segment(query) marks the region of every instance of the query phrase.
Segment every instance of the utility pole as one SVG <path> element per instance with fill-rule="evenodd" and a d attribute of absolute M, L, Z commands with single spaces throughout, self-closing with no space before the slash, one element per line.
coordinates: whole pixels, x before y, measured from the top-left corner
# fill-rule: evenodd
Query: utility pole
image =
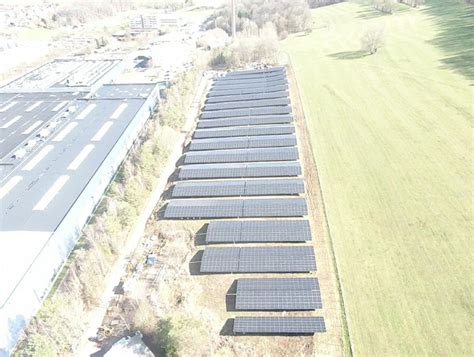
<path fill-rule="evenodd" d="M 231 8 L 232 6 L 231 13 L 231 21 L 232 37 L 235 41 L 236 35 L 236 22 L 235 15 L 236 17 L 235 10 L 235 0 L 231 0 Z"/>

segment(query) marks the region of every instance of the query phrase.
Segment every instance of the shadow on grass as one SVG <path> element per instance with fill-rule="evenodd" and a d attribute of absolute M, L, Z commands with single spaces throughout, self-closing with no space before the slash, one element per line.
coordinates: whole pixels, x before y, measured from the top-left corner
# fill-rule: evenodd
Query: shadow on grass
<path fill-rule="evenodd" d="M 363 10 L 358 11 L 357 14 L 358 18 L 365 19 L 371 19 L 380 17 L 385 16 L 389 16 L 392 14 L 385 13 L 381 11 L 375 9 L 371 6 L 367 5 L 365 5 Z"/>
<path fill-rule="evenodd" d="M 429 42 L 436 46 L 444 53 L 445 57 L 441 59 L 442 67 L 448 69 L 452 70 L 462 75 L 470 81 L 474 81 L 474 6 L 461 2 L 449 2 L 442 0 L 432 0 L 421 10 L 435 21 L 437 32 L 434 39 Z"/>
<path fill-rule="evenodd" d="M 336 59 L 342 60 L 346 60 L 359 59 L 367 56 L 370 54 L 366 51 L 360 50 L 356 51 L 347 51 L 330 54 L 329 56 Z"/>

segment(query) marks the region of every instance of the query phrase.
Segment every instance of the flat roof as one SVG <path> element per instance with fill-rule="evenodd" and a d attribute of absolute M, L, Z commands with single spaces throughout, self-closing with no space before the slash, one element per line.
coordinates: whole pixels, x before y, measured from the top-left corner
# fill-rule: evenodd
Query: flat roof
<path fill-rule="evenodd" d="M 96 82 L 113 68 L 122 61 L 119 59 L 94 59 L 72 58 L 66 59 L 57 59 L 47 63 L 19 77 L 2 87 L 2 89 L 42 89 L 64 87 L 86 87 L 90 86 Z"/>
<path fill-rule="evenodd" d="M 7 156 L 22 143 L 35 136 L 44 128 L 48 126 L 53 119 L 59 117 L 64 110 L 66 110 L 72 101 L 83 96 L 83 93 L 0 93 L 0 160 L 4 160 Z"/>
<path fill-rule="evenodd" d="M 33 152 L 16 166 L 8 175 L 0 181 L 0 236 L 0 268 L 10 273 L 0 275 L 0 306 L 4 302 L 48 239 L 57 228 L 82 192 L 145 102 L 146 98 L 124 99 L 76 99 L 77 111 L 69 117 L 43 142 L 35 147 Z M 44 107 L 49 112 L 55 103 Z M 148 84 L 150 93 L 156 84 Z M 33 115 L 34 111 L 30 111 L 26 117 Z"/>

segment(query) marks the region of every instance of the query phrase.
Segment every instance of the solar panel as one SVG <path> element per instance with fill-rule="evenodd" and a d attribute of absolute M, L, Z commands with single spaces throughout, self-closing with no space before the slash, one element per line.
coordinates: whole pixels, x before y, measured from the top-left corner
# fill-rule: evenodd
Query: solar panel
<path fill-rule="evenodd" d="M 241 293 L 245 291 L 253 291 L 257 290 L 260 291 L 291 290 L 320 290 L 318 279 L 316 278 L 246 278 L 244 279 L 238 279 L 237 284 L 237 294 Z"/>
<path fill-rule="evenodd" d="M 260 177 L 285 177 L 301 175 L 301 165 L 297 162 L 271 162 L 267 163 L 244 163 L 222 164 L 209 164 L 185 165 L 181 167 L 177 178 L 184 180 L 189 179 L 231 178 Z"/>
<path fill-rule="evenodd" d="M 275 86 L 286 85 L 288 84 L 286 77 L 282 76 L 280 77 L 267 78 L 253 79 L 246 79 L 226 81 L 214 82 L 210 90 L 215 91 L 229 90 L 247 88 L 267 88 Z"/>
<path fill-rule="evenodd" d="M 273 316 L 259 317 L 253 316 L 251 317 L 236 317 L 234 321 L 233 332 L 236 334 L 310 334 L 327 332 L 323 317 L 279 317 Z"/>
<path fill-rule="evenodd" d="M 294 125 L 290 124 L 285 124 L 283 125 L 263 125 L 248 127 L 218 128 L 220 129 L 199 129 L 194 132 L 194 139 L 214 138 L 225 137 L 250 136 L 273 135 L 282 135 L 293 134 L 295 131 Z"/>
<path fill-rule="evenodd" d="M 210 150 L 229 149 L 259 148 L 270 147 L 283 147 L 296 146 L 296 135 L 281 135 L 277 136 L 273 135 L 265 135 L 263 136 L 253 136 L 239 137 L 221 138 L 199 139 L 194 139 L 189 146 L 190 151 Z"/>
<path fill-rule="evenodd" d="M 309 246 L 288 247 L 284 246 L 274 246 L 272 247 L 243 247 L 221 248 L 208 247 L 204 252 L 202 259 L 200 271 L 203 273 L 256 273 L 279 272 L 283 273 L 290 272 L 303 272 L 316 271 L 316 262 L 313 248 Z M 231 264 L 224 263 L 231 260 Z M 234 264 L 237 259 L 238 265 Z"/>
<path fill-rule="evenodd" d="M 278 247 L 247 247 L 241 248 L 239 259 L 239 272 L 244 273 L 289 272 L 305 272 L 316 271 L 316 262 L 313 247 L 309 246 L 287 247 L 283 245 Z"/>
<path fill-rule="evenodd" d="M 208 93 L 208 97 L 220 96 L 239 95 L 243 94 L 260 93 L 265 93 L 283 91 L 287 91 L 289 86 L 285 85 L 278 85 L 278 86 L 251 88 L 244 88 L 227 90 L 211 91 Z"/>
<path fill-rule="evenodd" d="M 200 271 L 208 273 L 217 273 L 230 271 L 231 272 L 238 271 L 240 248 L 222 248 L 217 251 L 213 249 L 206 249 L 203 254 L 201 264 Z"/>
<path fill-rule="evenodd" d="M 307 208 L 305 198 L 274 198 L 272 199 L 191 199 L 171 200 L 167 205 L 164 212 L 164 219 L 196 219 L 219 218 L 259 217 L 297 217 L 307 215 Z"/>
<path fill-rule="evenodd" d="M 249 196 L 296 195 L 304 192 L 304 181 L 300 179 L 261 179 L 257 180 L 237 180 L 215 181 L 181 182 L 176 183 L 172 191 L 172 197 L 178 198 L 191 197 L 213 197 L 236 196 Z"/>
<path fill-rule="evenodd" d="M 271 83 L 276 82 L 287 80 L 285 75 L 276 75 L 269 77 L 247 78 L 232 79 L 224 80 L 226 79 L 220 80 L 215 80 L 213 83 L 213 88 L 219 88 L 237 85 L 247 85 L 251 86 L 255 84 L 262 84 L 271 85 Z"/>
<path fill-rule="evenodd" d="M 293 217 L 304 216 L 308 214 L 306 202 L 304 198 L 293 198 L 285 200 L 279 199 L 263 199 L 245 200 L 244 202 L 242 216 L 247 217 Z"/>
<path fill-rule="evenodd" d="M 184 164 L 215 163 L 249 162 L 268 161 L 287 161 L 298 160 L 298 150 L 294 147 L 286 147 L 284 148 L 269 148 L 247 149 L 224 150 L 204 151 L 190 151 L 185 154 Z"/>
<path fill-rule="evenodd" d="M 216 78 L 215 81 L 238 81 L 244 79 L 252 79 L 279 78 L 283 77 L 286 78 L 286 72 L 284 71 L 275 71 L 277 72 L 257 73 L 251 73 L 239 75 L 228 75 L 221 77 Z"/>
<path fill-rule="evenodd" d="M 227 73 L 226 74 L 224 78 L 228 77 L 244 75 L 259 74 L 267 74 L 277 72 L 284 72 L 286 71 L 285 67 L 279 66 L 275 67 L 270 67 L 257 69 L 241 70 L 232 71 Z"/>
<path fill-rule="evenodd" d="M 291 108 L 288 104 L 287 106 L 269 106 L 254 108 L 244 108 L 236 109 L 222 110 L 204 111 L 201 115 L 201 120 L 206 120 L 220 118 L 259 115 L 287 114 L 291 112 Z"/>
<path fill-rule="evenodd" d="M 277 115 L 255 116 L 236 117 L 220 119 L 207 120 L 199 121 L 197 125 L 197 129 L 210 128 L 226 127 L 239 126 L 257 125 L 276 124 L 284 124 L 293 122 L 293 116 L 290 114 L 279 114 Z"/>
<path fill-rule="evenodd" d="M 205 104 L 204 111 L 222 110 L 226 110 L 244 108 L 268 107 L 271 106 L 286 106 L 290 104 L 289 98 L 276 98 L 272 99 L 252 100 L 238 101 L 223 103 Z"/>
<path fill-rule="evenodd" d="M 216 218 L 231 218 L 242 217 L 243 208 L 243 204 L 242 200 L 171 200 L 166 207 L 164 214 L 164 218 L 178 219 L 193 219 Z"/>
<path fill-rule="evenodd" d="M 322 304 L 318 279 L 316 278 L 274 278 L 266 279 L 258 278 L 256 279 L 239 279 L 237 283 L 236 301 L 235 308 L 238 310 L 307 310 L 322 309 Z"/>
<path fill-rule="evenodd" d="M 230 96 L 221 96 L 211 97 L 207 98 L 206 103 L 211 104 L 225 102 L 245 101 L 252 100 L 272 99 L 275 98 L 287 98 L 289 95 L 287 91 L 278 91 L 276 92 L 264 93 L 246 94 Z"/>
<path fill-rule="evenodd" d="M 298 242 L 311 241 L 311 232 L 308 220 L 268 220 L 262 221 L 215 221 L 209 223 L 206 234 L 206 243 L 242 243 L 265 242 Z"/>

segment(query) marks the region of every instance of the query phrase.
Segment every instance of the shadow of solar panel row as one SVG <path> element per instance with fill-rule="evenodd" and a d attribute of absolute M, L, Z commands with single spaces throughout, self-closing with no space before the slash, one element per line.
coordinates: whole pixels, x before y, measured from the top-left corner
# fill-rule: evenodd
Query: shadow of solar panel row
<path fill-rule="evenodd" d="M 311 232 L 308 220 L 268 220 L 262 221 L 214 221 L 209 223 L 206 234 L 206 243 L 244 243 L 267 242 L 299 242 L 312 241 Z"/>
<path fill-rule="evenodd" d="M 291 113 L 291 107 L 288 105 L 284 106 L 272 106 L 253 108 L 248 108 L 234 109 L 224 110 L 206 111 L 202 112 L 201 116 L 201 120 L 211 119 L 215 119 L 231 117 L 249 116 L 256 115 L 288 114 Z"/>
<path fill-rule="evenodd" d="M 212 84 L 212 88 L 217 90 L 220 89 L 231 89 L 232 87 L 236 88 L 238 86 L 247 86 L 251 87 L 255 86 L 259 87 L 273 85 L 276 81 L 279 86 L 280 82 L 287 82 L 285 74 L 279 76 L 266 77 L 254 78 L 245 78 L 239 79 L 214 81 Z"/>
<path fill-rule="evenodd" d="M 313 310 L 322 308 L 322 304 L 319 285 L 317 278 L 280 278 L 260 279 L 239 279 L 237 283 L 236 300 L 235 308 L 238 310 L 300 310 Z"/>
<path fill-rule="evenodd" d="M 242 149 L 255 148 L 278 147 L 287 147 L 296 146 L 297 143 L 295 135 L 281 135 L 277 136 L 273 135 L 267 136 L 253 136 L 239 137 L 221 138 L 199 139 L 194 139 L 189 146 L 190 151 L 212 150 L 227 149 Z"/>
<path fill-rule="evenodd" d="M 291 103 L 288 97 L 284 98 L 278 98 L 257 100 L 237 101 L 233 102 L 217 103 L 206 104 L 203 111 L 226 110 L 244 108 L 255 108 L 259 107 L 280 106 L 287 106 Z"/>
<path fill-rule="evenodd" d="M 283 124 L 281 125 L 267 125 L 249 126 L 239 127 L 225 128 L 205 129 L 201 129 L 195 130 L 193 137 L 195 139 L 216 138 L 246 136 L 276 135 L 284 135 L 291 134 L 295 133 L 295 129 L 294 125 L 290 124 Z"/>
<path fill-rule="evenodd" d="M 255 317 L 235 317 L 233 329 L 234 334 L 268 334 L 273 335 L 302 334 L 310 334 L 326 332 L 324 317 Z"/>
<path fill-rule="evenodd" d="M 299 217 L 307 215 L 308 212 L 305 198 L 279 198 L 277 199 L 213 199 L 189 200 L 185 199 L 177 200 L 171 200 L 165 208 L 164 218 L 175 219 L 197 219 L 220 218 L 261 217 Z"/>
<path fill-rule="evenodd" d="M 278 87 L 283 86 L 288 86 L 288 81 L 282 79 L 281 80 L 269 82 L 264 82 L 260 81 L 255 83 L 241 84 L 236 84 L 214 87 L 216 86 L 210 88 L 209 93 L 216 93 L 230 91 L 234 90 L 249 89 L 266 89 Z"/>
<path fill-rule="evenodd" d="M 226 74 L 223 78 L 233 77 L 236 76 L 262 74 L 268 74 L 277 72 L 286 72 L 286 71 L 285 67 L 281 66 L 277 67 L 272 67 L 259 69 L 241 70 L 232 71 L 227 73 Z"/>
<path fill-rule="evenodd" d="M 264 177 L 281 177 L 298 176 L 302 173 L 300 164 L 297 162 L 272 162 L 268 163 L 246 163 L 224 164 L 186 165 L 181 167 L 178 176 L 180 180 L 199 179 L 224 178 L 241 178 Z"/>
<path fill-rule="evenodd" d="M 184 164 L 215 163 L 249 162 L 270 161 L 294 161 L 298 160 L 298 150 L 294 147 L 286 147 L 282 148 L 269 148 L 247 149 L 224 150 L 204 151 L 190 151 L 185 154 L 184 160 Z"/>
<path fill-rule="evenodd" d="M 256 93 L 264 93 L 284 91 L 288 90 L 288 85 L 276 85 L 278 86 L 264 87 L 259 87 L 234 89 L 214 91 L 208 91 L 208 97 L 223 96 L 236 95 Z"/>
<path fill-rule="evenodd" d="M 209 247 L 205 249 L 202 258 L 200 270 L 201 273 L 260 273 L 279 272 L 283 273 L 296 272 L 308 272 L 317 270 L 313 246 L 284 247 L 284 246 L 272 247 L 233 247 L 219 248 Z"/>
<path fill-rule="evenodd" d="M 176 183 L 172 191 L 172 197 L 177 198 L 204 197 L 244 196 L 262 196 L 285 195 L 296 195 L 304 193 L 304 181 L 300 179 L 260 179 L 256 180 L 237 180 L 215 181 L 181 182 Z"/>
<path fill-rule="evenodd" d="M 245 94 L 233 96 L 224 96 L 210 97 L 206 99 L 206 104 L 212 104 L 226 102 L 236 102 L 252 100 L 261 100 L 268 99 L 285 98 L 289 96 L 288 91 L 277 91 L 279 92 L 261 93 L 249 94 Z"/>
<path fill-rule="evenodd" d="M 268 125 L 269 124 L 284 124 L 293 122 L 293 116 L 290 114 L 284 114 L 280 115 L 274 115 L 256 116 L 236 117 L 230 118 L 218 119 L 199 121 L 197 125 L 197 129 L 240 126 Z"/>

